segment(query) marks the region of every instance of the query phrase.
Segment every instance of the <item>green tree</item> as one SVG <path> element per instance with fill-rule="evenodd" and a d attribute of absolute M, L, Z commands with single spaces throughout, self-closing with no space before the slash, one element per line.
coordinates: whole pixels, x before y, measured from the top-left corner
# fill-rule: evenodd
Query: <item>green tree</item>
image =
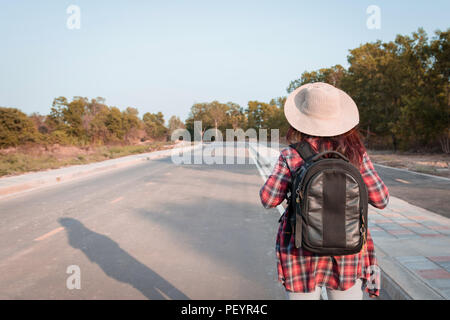
<path fill-rule="evenodd" d="M 448 95 L 444 92 L 448 86 L 448 69 L 445 69 L 445 47 L 448 51 L 448 34 L 438 32 L 435 40 L 430 43 L 424 30 L 420 29 L 409 36 L 398 35 L 393 42 L 384 43 L 378 42 L 364 45 L 356 49 L 350 51 L 349 62 L 350 66 L 347 74 L 342 81 L 344 89 L 351 94 L 360 108 L 361 126 L 366 129 L 366 142 L 370 146 L 369 138 L 373 132 L 378 140 L 390 141 L 393 148 L 410 149 L 416 150 L 425 147 L 429 148 L 440 138 L 441 144 L 445 145 L 446 130 L 449 126 Z M 438 61 L 443 62 L 441 66 Z"/>
<path fill-rule="evenodd" d="M 192 106 L 189 115 L 185 123 L 188 131 L 190 132 L 192 139 L 194 139 L 194 122 L 199 120 L 202 124 L 202 130 L 201 135 L 202 139 L 205 131 L 213 127 L 214 123 L 210 113 L 209 112 L 209 103 L 197 103 Z"/>
<path fill-rule="evenodd" d="M 366 130 L 366 142 L 370 145 L 369 137 L 373 134 L 382 138 L 391 137 L 392 146 L 396 149 L 397 145 L 397 136 L 391 130 L 397 119 L 399 111 L 399 102 L 401 85 L 402 73 L 395 74 L 401 66 L 395 55 L 397 49 L 395 43 L 384 44 L 379 41 L 373 43 L 365 44 L 355 49 L 351 50 L 348 60 L 350 66 L 346 75 L 341 82 L 342 87 L 355 101 L 359 108 L 360 114 L 360 127 Z"/>
<path fill-rule="evenodd" d="M 109 131 L 106 125 L 107 118 L 109 111 L 109 107 L 105 103 L 105 98 L 98 97 L 92 100 L 88 103 L 82 118 L 83 127 L 88 133 L 89 138 L 92 144 L 102 144 L 106 143 L 110 140 L 111 136 Z"/>
<path fill-rule="evenodd" d="M 184 129 L 185 127 L 184 123 L 180 120 L 180 118 L 174 115 L 169 119 L 168 124 L 168 134 L 171 135 L 175 130 L 180 129 Z"/>
<path fill-rule="evenodd" d="M 227 104 L 223 104 L 217 101 L 214 101 L 208 104 L 208 112 L 211 119 L 217 136 L 217 133 L 219 129 L 219 127 L 224 127 L 226 124 L 228 116 L 227 111 L 228 113 L 228 108 L 229 108 Z"/>
<path fill-rule="evenodd" d="M 89 140 L 87 129 L 83 124 L 83 118 L 89 102 L 88 102 L 87 98 L 80 97 L 76 97 L 70 102 L 64 97 L 59 97 L 54 99 L 50 113 L 46 120 L 46 123 L 52 132 L 55 131 L 59 131 L 54 135 L 61 138 L 66 136 L 68 140 L 62 140 L 58 138 L 58 142 L 79 143 L 85 143 Z"/>
<path fill-rule="evenodd" d="M 288 130 L 290 126 L 290 124 L 288 123 L 284 114 L 284 105 L 286 101 L 287 97 L 280 97 L 273 99 L 270 101 L 270 105 L 276 105 L 278 109 L 276 112 L 271 124 L 270 125 L 271 128 L 274 128 L 279 129 L 279 133 L 280 137 L 286 136 Z"/>
<path fill-rule="evenodd" d="M 109 118 L 110 114 L 110 109 L 105 105 L 98 108 L 95 113 L 92 114 L 92 118 L 89 122 L 89 134 L 91 138 L 91 142 L 95 144 L 104 144 L 111 141 L 113 136 L 113 132 L 108 128 L 107 123 L 112 120 Z"/>
<path fill-rule="evenodd" d="M 107 113 L 105 124 L 110 134 L 111 139 L 114 141 L 123 140 L 125 133 L 125 131 L 123 125 L 122 113 L 121 112 L 117 107 L 111 107 L 108 114 Z"/>
<path fill-rule="evenodd" d="M 247 121 L 244 109 L 237 104 L 232 102 L 228 102 L 227 105 L 227 125 L 226 123 L 227 128 L 232 128 L 235 130 L 239 128 L 243 129 L 247 127 Z"/>
<path fill-rule="evenodd" d="M 231 102 L 225 103 L 221 103 L 215 100 L 216 101 L 201 103 L 197 103 L 192 106 L 190 113 L 186 122 L 186 128 L 190 131 L 192 138 L 194 134 L 194 122 L 199 120 L 202 124 L 202 129 L 201 136 L 203 136 L 206 130 L 213 129 L 217 132 L 219 129 L 224 136 L 225 134 L 224 130 L 228 129 L 244 128 L 246 125 L 246 116 L 244 111 L 238 104 Z"/>
<path fill-rule="evenodd" d="M 136 108 L 128 107 L 123 113 L 123 129 L 125 134 L 124 135 L 126 141 L 131 142 L 134 140 L 138 139 L 140 135 L 139 131 L 142 127 L 143 126 L 142 122 L 139 118 L 138 115 L 138 111 Z"/>
<path fill-rule="evenodd" d="M 340 65 L 336 65 L 330 68 L 323 68 L 317 71 L 308 72 L 306 71 L 302 74 L 300 78 L 295 80 L 291 81 L 287 89 L 287 92 L 290 93 L 299 87 L 305 84 L 315 82 L 323 82 L 328 83 L 336 87 L 340 88 L 342 79 L 345 75 L 345 69 Z"/>
<path fill-rule="evenodd" d="M 47 118 L 46 117 L 46 122 L 49 127 L 53 132 L 53 130 L 64 129 L 66 125 L 65 126 L 64 120 L 63 109 L 67 107 L 68 103 L 67 99 L 66 98 L 61 96 L 62 97 L 55 98 L 52 104 L 51 111 Z"/>
<path fill-rule="evenodd" d="M 145 113 L 143 116 L 144 128 L 147 134 L 147 137 L 153 139 L 161 139 L 167 137 L 167 133 L 168 131 L 164 124 L 165 123 L 163 114 L 160 112 L 156 113 Z"/>
<path fill-rule="evenodd" d="M 267 138 L 271 138 L 271 129 L 278 129 L 281 136 L 286 133 L 289 126 L 285 119 L 284 112 L 284 103 L 285 99 L 281 98 L 277 99 L 273 99 L 268 103 L 261 102 L 257 101 L 249 101 L 248 106 L 246 110 L 247 120 L 247 129 L 252 128 L 258 131 L 260 129 L 264 129 L 268 130 L 268 134 Z M 281 106 L 277 105 L 278 102 Z"/>
<path fill-rule="evenodd" d="M 77 138 L 82 142 L 87 141 L 88 137 L 87 132 L 83 125 L 83 117 L 89 101 L 85 98 L 80 97 L 76 97 L 62 110 L 63 114 L 64 123 L 67 124 L 66 131 L 70 136 Z"/>
<path fill-rule="evenodd" d="M 450 28 L 445 31 L 436 31 L 435 36 L 430 43 L 429 48 L 430 61 L 432 61 L 432 66 L 429 70 L 427 82 L 428 88 L 427 92 L 432 94 L 434 98 L 432 106 L 433 106 L 435 123 L 430 124 L 434 131 L 432 134 L 436 137 L 440 144 L 441 150 L 446 153 L 450 153 Z"/>
<path fill-rule="evenodd" d="M 33 122 L 27 115 L 15 108 L 8 108 L 0 107 L 0 148 L 12 147 L 31 142 L 39 142 L 40 138 L 39 134 L 35 127 Z"/>

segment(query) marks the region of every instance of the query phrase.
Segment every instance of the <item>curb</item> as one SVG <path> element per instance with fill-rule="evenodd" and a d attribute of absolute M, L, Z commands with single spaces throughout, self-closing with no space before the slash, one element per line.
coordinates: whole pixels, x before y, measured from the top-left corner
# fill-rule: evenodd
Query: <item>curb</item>
<path fill-rule="evenodd" d="M 88 176 L 141 163 L 141 162 L 170 156 L 173 151 L 176 150 L 180 151 L 186 149 L 191 149 L 196 146 L 188 146 L 184 147 L 173 148 L 146 153 L 128 156 L 82 165 L 76 165 L 79 167 L 79 171 L 74 172 L 58 174 L 55 171 L 63 168 L 46 171 L 48 173 L 48 177 L 42 177 L 35 180 L 24 182 L 20 182 L 4 187 L 0 187 L 0 199 L 19 194 L 20 193 L 34 190 L 43 187 L 50 186 Z M 132 157 L 129 161 L 125 160 L 128 157 Z M 15 176 L 10 178 L 22 177 L 20 176 Z M 38 172 L 34 172 L 29 174 L 40 173 Z M 111 164 L 106 162 L 115 162 Z M 93 164 L 96 167 L 92 167 Z M 71 166 L 72 168 L 77 166 Z"/>
<path fill-rule="evenodd" d="M 427 284 L 417 276 L 403 266 L 385 253 L 380 247 L 375 244 L 378 263 L 381 270 L 381 290 L 385 292 L 392 300 L 445 300 L 445 298 L 438 292 Z"/>
<path fill-rule="evenodd" d="M 382 290 L 388 295 L 391 300 L 412 300 L 412 297 L 399 286 L 381 267 L 381 279 L 382 287 L 380 291 Z"/>
<path fill-rule="evenodd" d="M 410 173 L 416 175 L 423 176 L 440 180 L 447 181 L 447 182 L 450 181 L 450 179 L 445 177 L 434 175 L 416 172 L 411 170 L 399 168 L 394 167 L 390 166 L 383 165 L 375 162 L 372 163 L 376 166 L 377 166 L 388 169 L 390 169 L 402 172 Z"/>

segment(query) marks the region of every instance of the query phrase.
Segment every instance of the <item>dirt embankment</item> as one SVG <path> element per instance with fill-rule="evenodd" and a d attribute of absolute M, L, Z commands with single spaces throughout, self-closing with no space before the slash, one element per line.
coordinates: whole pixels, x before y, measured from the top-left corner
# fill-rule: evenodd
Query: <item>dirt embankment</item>
<path fill-rule="evenodd" d="M 394 153 L 386 151 L 368 151 L 371 161 L 379 164 L 393 167 L 407 169 L 412 171 L 446 177 L 450 178 L 450 154 L 426 154 L 404 153 Z"/>
<path fill-rule="evenodd" d="M 129 155 L 149 152 L 172 148 L 175 144 L 171 142 L 154 141 L 143 143 L 137 145 L 95 146 L 88 146 L 84 147 L 55 145 L 45 146 L 35 145 L 23 146 L 15 148 L 0 149 L 0 177 L 22 174 L 28 172 L 60 168 L 66 166 L 82 164 L 112 159 Z"/>

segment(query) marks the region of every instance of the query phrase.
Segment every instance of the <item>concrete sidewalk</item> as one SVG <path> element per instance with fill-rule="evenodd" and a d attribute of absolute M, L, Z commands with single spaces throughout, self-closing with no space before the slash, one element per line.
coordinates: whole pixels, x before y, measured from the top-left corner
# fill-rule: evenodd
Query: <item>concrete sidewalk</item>
<path fill-rule="evenodd" d="M 77 165 L 44 171 L 28 173 L 16 176 L 0 178 L 0 199 L 8 196 L 46 186 L 54 185 L 63 182 L 89 176 L 109 170 L 123 167 L 145 161 L 170 156 L 173 151 L 179 151 L 196 148 L 181 142 L 178 147 L 147 153 L 137 154 L 104 161 L 91 163 L 83 165 Z"/>
<path fill-rule="evenodd" d="M 383 210 L 376 209 L 370 206 L 369 213 L 369 228 L 375 244 L 379 265 L 382 270 L 382 289 L 393 299 L 450 299 L 450 219 L 446 218 L 424 209 L 410 204 L 400 199 L 391 196 L 388 207 Z M 270 173 L 279 156 L 279 151 L 256 144 L 250 145 L 265 175 Z"/>

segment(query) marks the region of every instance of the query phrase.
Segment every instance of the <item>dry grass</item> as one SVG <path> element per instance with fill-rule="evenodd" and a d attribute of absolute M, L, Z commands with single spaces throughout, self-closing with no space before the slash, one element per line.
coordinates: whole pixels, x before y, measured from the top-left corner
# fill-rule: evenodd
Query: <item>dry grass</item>
<path fill-rule="evenodd" d="M 138 145 L 86 147 L 62 146 L 56 145 L 44 147 L 45 146 L 30 146 L 0 150 L 0 177 L 5 176 L 17 175 L 28 172 L 60 168 L 66 166 L 91 163 L 130 155 L 155 151 L 170 148 L 174 145 L 170 142 L 152 142 Z"/>

